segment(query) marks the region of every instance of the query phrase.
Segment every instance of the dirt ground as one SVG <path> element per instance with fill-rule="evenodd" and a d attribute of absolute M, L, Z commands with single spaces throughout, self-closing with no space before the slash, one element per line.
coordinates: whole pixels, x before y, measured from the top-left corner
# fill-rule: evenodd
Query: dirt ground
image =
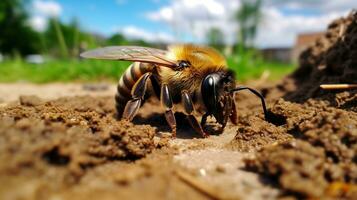
<path fill-rule="evenodd" d="M 269 118 L 264 121 L 259 100 L 249 93 L 243 92 L 236 96 L 239 123 L 236 127 L 230 123 L 222 134 L 203 139 L 192 130 L 183 116 L 178 113 L 178 138 L 172 139 L 158 102 L 154 100 L 147 102 L 132 123 L 115 120 L 114 99 L 115 85 L 96 84 L 90 85 L 67 84 L 63 88 L 60 84 L 41 86 L 24 84 L 27 90 L 16 89 L 19 85 L 1 84 L 0 129 L 0 199 L 180 199 L 357 199 L 357 90 L 341 91 L 322 91 L 318 86 L 322 83 L 357 83 L 357 14 L 352 12 L 348 17 L 336 20 L 330 25 L 326 34 L 301 55 L 299 67 L 295 73 L 276 84 L 271 83 L 257 84 L 251 81 L 250 86 L 259 88 L 267 100 L 269 111 Z"/>

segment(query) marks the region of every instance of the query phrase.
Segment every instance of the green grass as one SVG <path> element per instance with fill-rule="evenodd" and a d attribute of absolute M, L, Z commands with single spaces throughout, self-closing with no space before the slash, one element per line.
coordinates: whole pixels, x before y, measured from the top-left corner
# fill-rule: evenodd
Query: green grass
<path fill-rule="evenodd" d="M 295 68 L 293 64 L 282 63 L 276 62 L 270 62 L 259 60 L 242 61 L 237 58 L 232 58 L 227 58 L 228 66 L 235 71 L 237 79 L 242 82 L 245 82 L 249 80 L 255 80 L 260 78 L 264 72 L 269 73 L 268 80 L 278 80 L 291 73 L 295 70 Z"/>
<path fill-rule="evenodd" d="M 7 61 L 0 64 L 0 82 L 10 82 L 25 81 L 37 83 L 60 82 L 67 82 L 72 81 L 83 82 L 100 81 L 104 80 L 109 81 L 117 81 L 119 77 L 130 64 L 130 62 L 124 62 L 101 60 L 54 60 L 48 61 L 43 64 L 30 64 L 20 60 Z M 258 79 L 265 70 L 270 72 L 269 80 L 276 80 L 281 78 L 295 69 L 292 65 L 267 62 L 260 60 L 256 60 L 244 58 L 232 58 L 234 57 L 228 59 L 228 65 L 236 72 L 238 80 L 242 82 L 252 79 Z"/>
<path fill-rule="evenodd" d="M 0 64 L 0 82 L 10 82 L 25 81 L 37 83 L 60 82 L 67 82 L 72 81 L 85 82 L 105 80 L 113 81 L 117 81 L 119 77 L 130 64 L 129 62 L 108 61 L 92 60 L 55 60 L 46 62 L 43 64 L 30 64 L 20 60 L 15 61 L 7 61 Z"/>

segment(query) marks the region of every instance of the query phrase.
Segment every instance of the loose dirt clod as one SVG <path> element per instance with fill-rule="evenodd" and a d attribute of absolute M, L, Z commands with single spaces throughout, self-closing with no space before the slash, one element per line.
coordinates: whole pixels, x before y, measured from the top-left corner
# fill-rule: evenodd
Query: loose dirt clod
<path fill-rule="evenodd" d="M 244 151 L 250 151 L 259 149 L 264 146 L 269 145 L 273 145 L 285 141 L 290 140 L 293 136 L 286 134 L 285 129 L 279 126 L 275 126 L 274 124 L 271 124 L 260 118 L 254 117 L 245 118 L 241 117 L 239 120 L 239 122 L 236 136 L 235 137 L 227 147 L 237 150 Z"/>
<path fill-rule="evenodd" d="M 42 103 L 41 99 L 36 96 L 32 95 L 28 96 L 20 96 L 19 99 L 21 105 L 26 106 L 36 106 L 41 104 Z"/>

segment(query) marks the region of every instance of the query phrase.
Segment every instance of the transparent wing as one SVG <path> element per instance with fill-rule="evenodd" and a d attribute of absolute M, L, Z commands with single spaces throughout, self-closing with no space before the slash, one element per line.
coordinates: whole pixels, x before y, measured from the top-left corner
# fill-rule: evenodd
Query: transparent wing
<path fill-rule="evenodd" d="M 84 58 L 104 59 L 111 60 L 119 60 L 134 61 L 150 63 L 173 67 L 176 66 L 176 61 L 167 59 L 165 55 L 166 55 L 166 51 L 158 49 L 146 47 L 132 46 L 112 46 L 106 47 L 87 51 L 79 55 Z"/>

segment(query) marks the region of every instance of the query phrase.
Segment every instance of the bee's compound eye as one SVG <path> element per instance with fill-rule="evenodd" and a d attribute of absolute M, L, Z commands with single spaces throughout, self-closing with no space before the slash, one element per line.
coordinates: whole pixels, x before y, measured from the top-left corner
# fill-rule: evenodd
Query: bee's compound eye
<path fill-rule="evenodd" d="M 203 101 L 206 107 L 210 112 L 214 112 L 216 110 L 217 100 L 217 81 L 217 74 L 211 74 L 207 76 L 206 76 L 203 81 L 201 86 L 201 90 Z"/>
<path fill-rule="evenodd" d="M 212 77 L 207 77 L 206 82 L 204 83 L 208 84 L 206 85 L 212 89 L 214 89 L 215 81 L 216 80 Z"/>
<path fill-rule="evenodd" d="M 180 61 L 179 64 L 179 68 L 182 69 L 186 68 L 190 66 L 190 63 L 187 61 Z"/>

